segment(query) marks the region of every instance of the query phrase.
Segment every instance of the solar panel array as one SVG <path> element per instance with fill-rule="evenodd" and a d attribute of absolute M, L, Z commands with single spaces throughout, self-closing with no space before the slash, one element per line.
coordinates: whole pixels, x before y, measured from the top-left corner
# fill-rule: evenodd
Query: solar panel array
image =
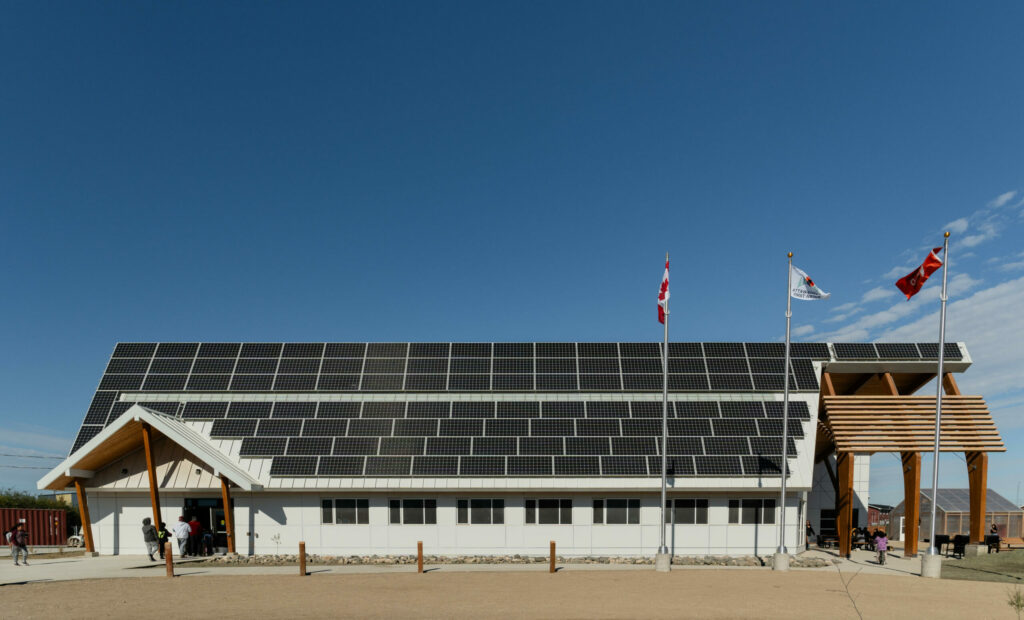
<path fill-rule="evenodd" d="M 316 393 L 539 393 L 661 392 L 661 345 L 657 343 L 120 343 L 115 349 L 74 444 L 73 452 L 135 403 L 120 400 L 122 392 L 171 393 L 177 402 L 142 400 L 141 405 L 186 420 L 213 420 L 211 439 L 242 439 L 242 457 L 272 458 L 271 476 L 656 476 L 661 471 L 661 402 L 649 401 L 504 401 L 453 399 L 427 402 L 315 401 Z M 778 474 L 781 460 L 781 402 L 712 400 L 671 403 L 668 448 L 670 473 L 680 476 L 749 476 Z M 669 387 L 671 392 L 782 392 L 784 347 L 781 343 L 670 343 L 669 348 Z M 837 359 L 922 359 L 936 345 L 879 343 L 863 345 L 834 345 Z M 831 359 L 825 343 L 797 343 L 792 346 L 791 390 L 818 391 L 818 381 L 811 362 Z M 231 399 L 236 393 L 308 393 L 311 402 L 246 402 Z M 802 438 L 802 424 L 790 425 L 789 455 L 796 455 L 793 439 Z M 793 420 L 809 419 L 805 403 L 793 401 Z M 210 401 L 210 393 L 224 396 Z"/>

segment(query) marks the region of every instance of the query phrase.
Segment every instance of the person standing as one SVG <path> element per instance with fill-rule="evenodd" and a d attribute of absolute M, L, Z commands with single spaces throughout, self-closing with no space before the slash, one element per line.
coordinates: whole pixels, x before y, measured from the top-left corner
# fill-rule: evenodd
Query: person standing
<path fill-rule="evenodd" d="M 178 543 L 180 557 L 187 557 L 188 553 L 188 543 L 190 531 L 189 525 L 185 520 L 185 518 L 183 515 L 179 517 L 179 522 L 175 525 L 173 533 Z"/>
<path fill-rule="evenodd" d="M 887 535 L 883 532 L 879 532 L 879 534 L 875 539 L 875 544 L 878 554 L 878 563 L 883 566 L 885 563 L 887 551 Z"/>
<path fill-rule="evenodd" d="M 152 523 L 149 517 L 143 519 L 142 531 L 144 538 L 144 542 L 146 546 L 147 553 L 151 561 L 156 561 L 153 554 L 158 550 L 158 541 L 159 539 L 156 527 Z"/>
<path fill-rule="evenodd" d="M 28 533 L 24 528 L 23 523 L 18 523 L 11 535 L 11 542 L 12 554 L 15 566 L 19 565 L 19 556 L 23 556 L 23 564 L 27 566 L 30 564 L 27 562 L 28 554 L 27 544 L 28 538 Z"/>
<path fill-rule="evenodd" d="M 810 521 L 811 520 L 806 520 L 805 543 L 805 550 L 809 550 L 810 541 L 815 535 L 815 533 Z"/>
<path fill-rule="evenodd" d="M 202 534 L 202 525 L 198 520 L 194 514 L 188 524 L 190 529 L 189 534 L 189 554 L 192 556 L 197 556 L 201 555 Z"/>
<path fill-rule="evenodd" d="M 165 559 L 165 544 L 171 539 L 171 533 L 166 529 L 166 525 L 164 522 L 160 522 L 157 532 L 159 549 L 159 555 L 160 559 Z"/>

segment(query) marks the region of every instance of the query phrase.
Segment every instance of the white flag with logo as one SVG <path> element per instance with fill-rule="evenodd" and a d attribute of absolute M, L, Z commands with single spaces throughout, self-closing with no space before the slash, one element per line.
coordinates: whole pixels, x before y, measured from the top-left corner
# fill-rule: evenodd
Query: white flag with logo
<path fill-rule="evenodd" d="M 805 300 L 821 300 L 830 298 L 830 294 L 819 289 L 807 274 L 795 266 L 792 266 L 790 277 L 790 293 L 793 298 Z"/>

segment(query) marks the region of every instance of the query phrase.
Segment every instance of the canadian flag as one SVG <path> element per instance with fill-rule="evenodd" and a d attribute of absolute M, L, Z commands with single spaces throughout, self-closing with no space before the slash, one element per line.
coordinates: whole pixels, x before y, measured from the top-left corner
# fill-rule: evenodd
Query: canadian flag
<path fill-rule="evenodd" d="M 943 247 L 933 248 L 919 268 L 897 281 L 895 284 L 906 296 L 908 300 L 914 295 L 918 293 L 930 275 L 943 265 L 943 261 L 938 257 L 938 253 L 942 251 Z"/>
<path fill-rule="evenodd" d="M 662 280 L 658 297 L 658 319 L 660 323 L 664 324 L 668 313 L 668 303 L 670 295 L 669 290 L 669 261 L 666 259 L 664 275 Z"/>

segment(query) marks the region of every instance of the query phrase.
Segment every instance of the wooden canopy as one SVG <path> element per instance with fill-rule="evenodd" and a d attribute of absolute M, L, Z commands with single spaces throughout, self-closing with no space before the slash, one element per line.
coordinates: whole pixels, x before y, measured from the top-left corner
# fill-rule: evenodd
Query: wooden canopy
<path fill-rule="evenodd" d="M 838 396 L 826 395 L 822 397 L 828 428 L 832 434 L 836 452 L 870 453 L 875 452 L 933 452 L 934 444 L 936 398 L 931 397 L 895 395 L 881 396 L 842 395 Z M 947 395 L 942 398 L 941 452 L 1003 452 L 1005 448 L 989 411 L 982 397 L 969 395 Z"/>

